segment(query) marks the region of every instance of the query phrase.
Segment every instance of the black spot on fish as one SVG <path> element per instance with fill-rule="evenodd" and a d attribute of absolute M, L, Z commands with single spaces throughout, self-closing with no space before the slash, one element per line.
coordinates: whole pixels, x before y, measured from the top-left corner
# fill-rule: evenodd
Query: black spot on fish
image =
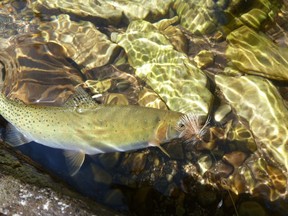
<path fill-rule="evenodd" d="M 155 121 L 155 123 L 157 123 L 161 121 L 161 118 L 158 116 L 156 116 Z"/>

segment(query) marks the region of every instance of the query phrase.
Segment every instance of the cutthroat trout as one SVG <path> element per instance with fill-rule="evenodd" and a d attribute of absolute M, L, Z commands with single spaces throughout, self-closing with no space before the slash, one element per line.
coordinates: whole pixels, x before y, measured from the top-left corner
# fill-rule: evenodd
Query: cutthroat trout
<path fill-rule="evenodd" d="M 85 104 L 80 103 L 76 106 L 70 106 L 56 107 L 36 105 L 26 105 L 22 102 L 9 100 L 2 94 L 0 94 L 0 113 L 9 123 L 6 129 L 4 140 L 11 145 L 15 146 L 34 141 L 40 144 L 50 147 L 64 149 L 66 158 L 70 166 L 71 171 L 71 175 L 76 174 L 80 168 L 85 158 L 85 154 L 94 155 L 94 154 L 118 151 L 126 151 L 139 149 L 151 146 L 156 146 L 161 148 L 160 144 L 181 136 L 181 123 L 182 113 L 130 105 L 125 106 L 111 105 L 99 105 L 95 103 Z M 74 97 L 73 103 L 76 101 L 81 102 L 81 98 Z"/>

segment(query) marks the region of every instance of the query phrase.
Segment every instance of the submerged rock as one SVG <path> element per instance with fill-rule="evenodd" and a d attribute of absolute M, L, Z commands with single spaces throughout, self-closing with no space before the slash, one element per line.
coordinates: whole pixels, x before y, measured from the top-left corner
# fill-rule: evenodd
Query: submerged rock
<path fill-rule="evenodd" d="M 12 0 L 2 0 L 0 3 L 0 40 L 6 38 L 8 39 L 15 35 L 28 33 L 34 30 L 36 27 L 39 20 L 33 16 L 33 13 L 28 9 L 26 7 L 27 2 L 23 0 L 24 1 L 13 1 L 13 5 L 12 5 L 8 3 Z M 4 44 L 1 44 L 0 46 L 0 50 L 1 48 Z"/>
<path fill-rule="evenodd" d="M 193 34 L 207 34 L 211 33 L 215 31 L 218 25 L 218 21 L 226 22 L 224 14 L 224 9 L 226 8 L 221 8 L 218 2 L 204 0 L 200 1 L 176 0 L 173 6 L 177 13 L 180 18 L 180 24 L 189 31 Z M 216 15 L 216 10 L 218 13 L 218 18 Z"/>
<path fill-rule="evenodd" d="M 112 176 L 110 176 L 108 172 L 107 172 L 99 166 L 95 165 L 96 164 L 91 164 L 91 168 L 94 175 L 94 180 L 96 184 L 103 184 L 110 185 L 112 181 Z"/>
<path fill-rule="evenodd" d="M 139 93 L 138 104 L 141 106 L 149 107 L 154 108 L 167 110 L 168 108 L 166 105 L 156 93 L 152 90 L 144 87 Z"/>
<path fill-rule="evenodd" d="M 44 12 L 48 10 L 57 10 L 75 14 L 85 19 L 85 18 L 92 19 L 103 25 L 105 23 L 116 25 L 123 19 L 133 20 L 138 19 L 143 19 L 156 20 L 164 16 L 168 13 L 172 0 L 164 0 L 166 1 L 158 0 L 153 1 L 147 0 L 141 0 L 143 1 L 135 0 L 126 1 L 124 0 L 117 0 L 107 1 L 103 0 L 91 1 L 85 1 L 73 0 L 72 2 L 69 0 L 34 0 L 32 4 L 32 8 L 37 12 Z"/>
<path fill-rule="evenodd" d="M 196 63 L 198 68 L 202 69 L 207 67 L 211 65 L 212 63 L 213 65 L 214 59 L 214 55 L 212 51 L 205 50 L 201 50 L 194 58 L 194 60 Z"/>
<path fill-rule="evenodd" d="M 71 0 L 34 0 L 31 2 L 31 6 L 34 12 L 38 13 L 43 15 L 46 12 L 51 15 L 51 13 L 59 13 L 64 12 L 73 14 L 79 16 L 83 18 L 93 19 L 99 23 L 103 22 L 104 23 L 112 23 L 117 24 L 120 22 L 122 15 L 122 11 L 117 9 L 112 5 L 108 2 L 103 0 L 91 1 L 85 1 L 73 0 L 71 3 Z"/>
<path fill-rule="evenodd" d="M 229 45 L 226 52 L 227 57 L 231 62 L 233 66 L 244 73 L 263 76 L 269 78 L 279 80 L 288 80 L 288 47 L 281 47 L 277 45 L 269 38 L 264 34 L 260 32 L 257 32 L 246 26 L 244 26 L 230 33 L 227 38 Z"/>
<path fill-rule="evenodd" d="M 153 25 L 149 22 L 138 20 L 130 23 L 126 32 L 122 34 L 114 35 L 117 43 L 124 48 L 127 54 L 130 65 L 136 69 L 135 74 L 146 81 L 149 86 L 162 98 L 171 110 L 187 113 L 191 111 L 203 116 L 207 115 L 212 99 L 212 95 L 206 87 L 207 81 L 205 74 L 191 63 L 186 55 L 175 50 L 167 38 Z"/>
<path fill-rule="evenodd" d="M 248 170 L 249 175 L 244 175 L 244 176 L 255 175 L 260 172 L 265 172 L 266 174 L 261 177 L 255 179 L 248 177 L 249 182 L 246 186 L 250 193 L 255 193 L 255 186 L 251 182 L 262 179 L 266 176 L 270 183 L 264 180 L 263 184 L 267 183 L 268 191 L 266 195 L 269 199 L 273 200 L 285 195 L 286 193 L 287 178 L 288 162 L 288 154 L 286 146 L 288 139 L 288 125 L 286 120 L 288 117 L 288 111 L 284 103 L 282 98 L 274 85 L 266 79 L 254 76 L 230 77 L 222 75 L 216 75 L 216 82 L 225 97 L 241 118 L 243 118 L 243 121 L 247 121 L 251 131 L 256 140 L 258 148 L 260 152 L 262 162 L 259 162 L 259 166 L 255 164 L 255 160 L 251 160 L 250 165 L 255 167 Z M 272 173 L 275 173 L 277 181 L 275 182 L 271 179 Z M 263 190 L 259 189 L 258 193 L 263 194 Z M 244 173 L 243 169 L 240 173 Z"/>
<path fill-rule="evenodd" d="M 186 53 L 188 52 L 188 48 L 187 43 L 188 45 L 188 40 L 184 34 L 180 29 L 178 26 L 174 26 L 173 24 L 177 23 L 179 20 L 180 19 L 176 16 L 169 19 L 163 19 L 153 24 L 160 32 L 161 33 L 167 37 L 172 45 L 173 45 L 174 49 L 180 52 Z"/>
<path fill-rule="evenodd" d="M 151 21 L 156 20 L 160 19 L 158 18 L 163 18 L 169 11 L 170 5 L 172 4 L 173 0 L 152 0 L 154 1 L 148 0 L 114 0 L 112 1 L 102 1 L 111 5 L 116 9 L 121 11 L 125 16 L 130 21 L 138 19 L 143 19 Z"/>
<path fill-rule="evenodd" d="M 231 106 L 225 103 L 223 104 L 222 104 L 218 107 L 216 111 L 215 110 L 214 118 L 216 122 L 220 122 L 224 121 L 226 116 L 230 113 L 232 109 Z"/>
<path fill-rule="evenodd" d="M 235 29 L 243 25 L 251 26 L 252 27 L 258 29 L 266 22 L 272 20 L 276 13 L 279 9 L 280 5 L 278 0 L 273 1 L 265 0 L 257 0 L 248 2 L 244 0 L 224 1 L 215 1 L 205 0 L 197 1 L 181 0 L 177 0 L 173 6 L 177 13 L 180 18 L 180 24 L 189 31 L 193 34 L 211 34 L 219 31 L 220 34 L 226 34 Z"/>
<path fill-rule="evenodd" d="M 26 35 L 22 37 L 16 37 L 14 41 L 11 41 L 11 45 L 7 49 L 0 52 L 0 60 L 6 73 L 3 92 L 10 98 L 16 98 L 27 104 L 36 103 L 59 105 L 64 103 L 70 95 L 74 93 L 74 86 L 79 83 L 83 83 L 83 78 L 80 71 L 78 71 L 68 59 L 62 47 L 54 43 L 49 43 L 37 42 L 37 40 Z"/>
<path fill-rule="evenodd" d="M 288 17 L 288 3 L 287 1 L 283 1 L 283 3 L 277 15 L 274 19 L 274 22 L 269 25 L 266 26 L 265 31 L 265 32 L 273 41 L 274 42 L 281 47 L 288 47 L 288 35 L 287 37 L 288 27 L 287 23 Z"/>
<path fill-rule="evenodd" d="M 100 67 L 108 63 L 114 56 L 118 54 L 119 48 L 118 46 L 110 41 L 106 35 L 97 30 L 95 26 L 90 22 L 86 21 L 82 21 L 78 22 L 71 21 L 69 15 L 60 14 L 62 15 L 57 16 L 53 21 L 49 22 L 43 22 L 38 29 L 40 30 L 42 36 L 46 42 L 53 42 L 61 45 L 64 49 L 68 57 L 72 59 L 81 67 L 83 72 L 96 67 Z"/>
<path fill-rule="evenodd" d="M 259 216 L 268 216 L 268 215 L 264 208 L 258 203 L 254 201 L 248 201 L 241 203 L 241 204 L 239 208 L 239 215 L 241 215 L 252 216 L 257 214 Z"/>
<path fill-rule="evenodd" d="M 93 95 L 94 94 L 93 98 L 95 98 L 99 103 L 104 104 L 137 104 L 139 91 L 142 87 L 142 85 L 136 77 L 132 75 L 127 67 L 131 68 L 130 66 L 126 66 L 122 64 L 118 65 L 117 67 L 111 64 L 108 64 L 102 67 L 96 68 L 89 71 L 85 74 L 88 79 L 83 83 L 83 87 L 89 90 Z"/>
<path fill-rule="evenodd" d="M 126 105 L 130 104 L 161 109 L 168 109 L 165 103 L 161 99 L 153 90 L 149 88 L 144 86 L 142 81 L 140 81 L 133 75 L 120 70 L 112 65 L 106 67 L 110 69 L 108 74 L 103 71 L 98 71 L 98 77 L 101 72 L 111 78 L 95 80 L 87 80 L 83 83 L 83 87 L 89 89 L 94 95 L 93 97 L 102 104 L 109 104 Z"/>

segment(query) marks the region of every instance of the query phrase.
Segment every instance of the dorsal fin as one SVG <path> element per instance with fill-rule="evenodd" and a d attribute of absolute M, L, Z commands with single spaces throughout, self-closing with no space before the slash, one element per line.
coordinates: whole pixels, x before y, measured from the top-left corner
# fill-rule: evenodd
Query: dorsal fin
<path fill-rule="evenodd" d="M 98 105 L 88 93 L 79 85 L 75 87 L 75 92 L 74 94 L 70 96 L 70 98 L 66 101 L 65 106 L 70 107 L 94 107 Z"/>

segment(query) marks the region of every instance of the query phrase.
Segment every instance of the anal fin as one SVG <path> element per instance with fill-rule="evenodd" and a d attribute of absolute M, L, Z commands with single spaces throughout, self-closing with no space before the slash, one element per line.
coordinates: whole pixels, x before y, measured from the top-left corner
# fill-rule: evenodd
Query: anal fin
<path fill-rule="evenodd" d="M 65 158 L 67 166 L 68 166 L 69 172 L 70 175 L 73 176 L 79 171 L 85 159 L 85 153 L 80 151 L 65 150 L 64 153 Z"/>
<path fill-rule="evenodd" d="M 27 138 L 27 137 L 20 132 L 19 131 L 17 128 L 10 123 L 8 123 L 6 127 L 5 131 L 3 135 L 3 140 L 10 145 L 14 147 L 22 145 L 30 142 L 34 140 L 31 140 Z"/>

